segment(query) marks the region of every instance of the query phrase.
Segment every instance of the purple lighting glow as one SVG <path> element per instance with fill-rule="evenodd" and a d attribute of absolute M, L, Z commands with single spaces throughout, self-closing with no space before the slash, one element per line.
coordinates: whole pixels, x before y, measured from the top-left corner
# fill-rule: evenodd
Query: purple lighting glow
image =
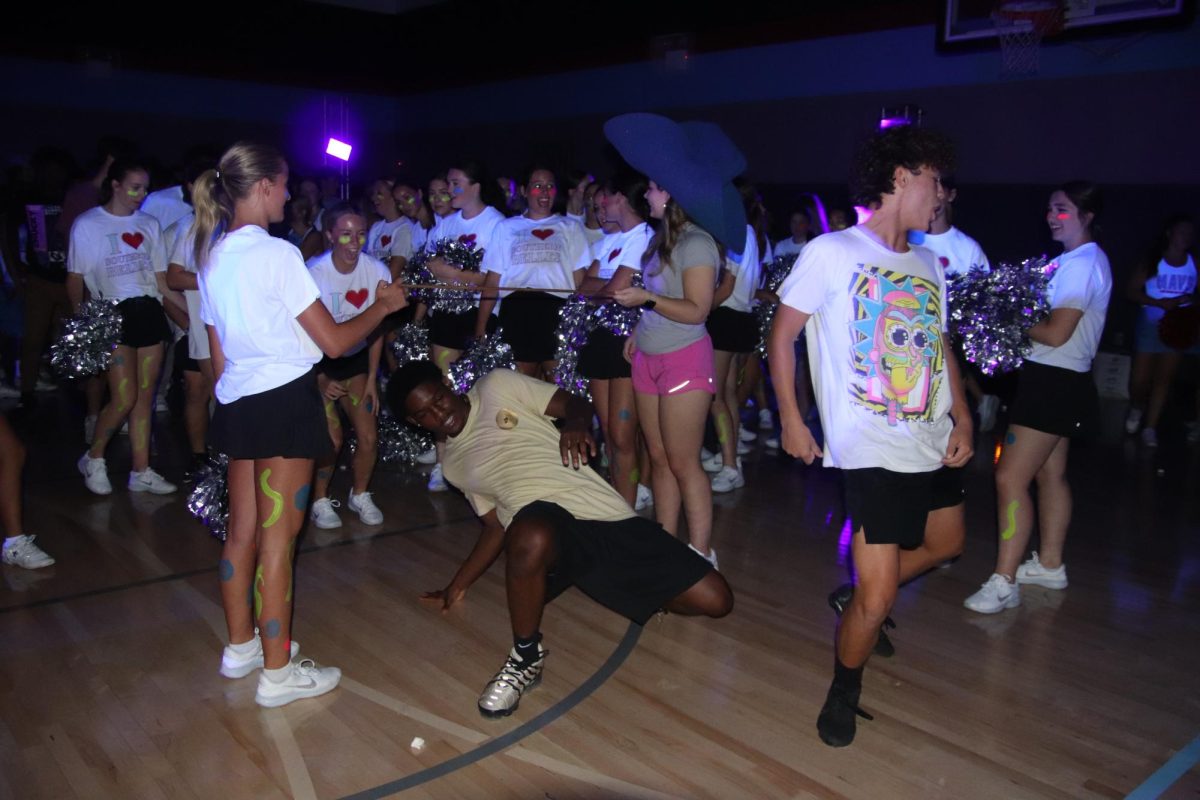
<path fill-rule="evenodd" d="M 343 161 L 348 161 L 350 157 L 352 146 L 335 138 L 330 137 L 325 153 Z"/>

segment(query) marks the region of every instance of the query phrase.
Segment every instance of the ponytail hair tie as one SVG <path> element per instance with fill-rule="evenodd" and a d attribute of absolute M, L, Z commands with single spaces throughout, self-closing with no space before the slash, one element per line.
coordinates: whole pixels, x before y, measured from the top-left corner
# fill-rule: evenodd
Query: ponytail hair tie
<path fill-rule="evenodd" d="M 219 180 L 221 178 L 221 174 L 219 170 L 219 169 L 215 170 L 214 169 L 215 174 L 215 178 Z"/>

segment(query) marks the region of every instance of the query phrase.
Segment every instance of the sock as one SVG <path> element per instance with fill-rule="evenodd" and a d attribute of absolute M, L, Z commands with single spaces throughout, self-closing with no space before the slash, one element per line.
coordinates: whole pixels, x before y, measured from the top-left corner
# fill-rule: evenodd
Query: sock
<path fill-rule="evenodd" d="M 270 682 L 278 684 L 284 682 L 291 673 L 290 664 L 278 669 L 263 669 L 262 673 Z"/>
<path fill-rule="evenodd" d="M 538 646 L 542 638 L 540 632 L 527 639 L 518 638 L 514 637 L 514 648 L 520 660 L 525 663 L 530 663 L 537 660 L 538 656 Z"/>
<path fill-rule="evenodd" d="M 3 547 L 7 548 L 16 544 L 17 540 L 22 537 L 19 535 L 15 535 L 4 539 L 3 543 Z"/>
<path fill-rule="evenodd" d="M 851 691 L 856 692 L 861 690 L 863 666 L 852 668 L 845 666 L 835 655 L 834 684 Z"/>
<path fill-rule="evenodd" d="M 258 638 L 252 638 L 246 642 L 236 644 L 232 643 L 228 646 L 232 652 L 240 656 L 245 656 L 253 654 L 260 649 Z"/>

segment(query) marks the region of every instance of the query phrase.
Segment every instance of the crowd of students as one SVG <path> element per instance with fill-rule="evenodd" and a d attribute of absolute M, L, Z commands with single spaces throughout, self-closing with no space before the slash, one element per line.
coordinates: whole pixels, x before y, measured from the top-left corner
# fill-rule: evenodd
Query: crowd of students
<path fill-rule="evenodd" d="M 353 197 L 335 180 L 291 176 L 284 156 L 268 146 L 239 142 L 220 156 L 191 158 L 178 185 L 149 194 L 154 175 L 145 160 L 112 153 L 92 179 L 74 183 L 52 157 L 36 161 L 30 195 L 9 221 L 4 274 L 21 285 L 25 308 L 19 394 L 23 405 L 35 407 L 40 363 L 56 319 L 89 297 L 117 300 L 124 328 L 108 369 L 88 385 L 81 475 L 91 493 L 113 492 L 104 452 L 126 424 L 132 447 L 129 491 L 169 494 L 178 490 L 150 465 L 155 397 L 168 354 L 183 382 L 185 431 L 195 467 L 211 449 L 229 456 L 230 520 L 218 570 L 229 633 L 220 671 L 232 679 L 260 671 L 257 700 L 267 707 L 323 693 L 338 685 L 339 670 L 300 658 L 291 634 L 293 546 L 307 516 L 320 529 L 342 525 L 332 485 L 347 424 L 357 440 L 345 506 L 369 526 L 385 520 L 370 491 L 381 408 L 436 434 L 428 490 L 461 489 L 485 524 L 479 542 L 447 587 L 428 596 L 449 608 L 503 552 L 515 646 L 478 703 L 487 715 L 509 714 L 546 660 L 539 629 L 544 603 L 572 584 L 639 623 L 660 609 L 720 618 L 734 605 L 713 547 L 712 494 L 746 486 L 740 455 L 760 427 L 769 446 L 843 471 L 857 580 L 828 597 L 839 618 L 834 676 L 817 725 L 823 741 L 841 747 L 854 739 L 864 663 L 894 650 L 885 631 L 898 586 L 960 553 L 964 531 L 962 466 L 972 458 L 976 426 L 991 430 L 1001 403 L 955 350 L 948 328 L 948 277 L 989 263 L 978 243 L 952 225 L 954 148 L 947 138 L 916 127 L 889 129 L 866 140 L 852 169 L 851 188 L 861 223 L 838 226 L 816 197 L 789 212 L 787 236 L 772 243 L 759 193 L 740 180 L 746 159 L 716 125 L 630 113 L 608 121 L 603 132 L 626 163 L 603 180 L 535 161 L 515 180 L 494 177 L 477 159 L 456 160 L 428 181 L 381 176 Z M 1020 584 L 1066 588 L 1063 549 L 1072 507 L 1065 472 L 1070 442 L 1095 430 L 1099 403 L 1090 373 L 1109 305 L 1112 273 L 1096 235 L 1103 202 L 1095 184 L 1073 180 L 1049 196 L 1046 225 L 1061 248 L 1049 288 L 1050 316 L 1027 331 L 1034 347 L 1019 376 L 996 473 L 999 553 L 994 573 L 964 605 L 989 614 L 1018 605 Z M 1129 288 L 1142 305 L 1130 430 L 1152 446 L 1171 377 L 1184 353 L 1159 335 L 1162 315 L 1193 300 L 1196 290 L 1192 222 L 1178 217 Z M 560 313 L 571 295 L 641 311 L 630 337 L 597 329 L 578 355 L 593 404 L 554 386 Z M 21 528 L 19 483 L 23 451 L 6 422 L 0 428 L 5 563 L 36 569 L 54 562 Z M 512 350 L 517 371 L 489 374 L 461 397 L 440 378 L 473 342 L 497 330 Z M 465 311 L 447 312 L 411 302 L 404 288 L 407 265 L 421 251 L 435 280 L 478 297 Z M 390 332 L 407 323 L 428 327 L 430 359 L 397 367 L 384 345 Z M 779 303 L 766 358 L 781 428 L 775 437 L 753 306 Z M 448 239 L 480 254 L 480 269 L 466 272 L 434 252 Z M 796 264 L 776 294 L 763 288 L 764 265 L 793 254 Z M 1042 548 L 1023 561 L 1037 514 Z M 602 439 L 607 478 L 586 465 L 597 460 Z M 635 514 L 652 505 L 654 524 Z"/>

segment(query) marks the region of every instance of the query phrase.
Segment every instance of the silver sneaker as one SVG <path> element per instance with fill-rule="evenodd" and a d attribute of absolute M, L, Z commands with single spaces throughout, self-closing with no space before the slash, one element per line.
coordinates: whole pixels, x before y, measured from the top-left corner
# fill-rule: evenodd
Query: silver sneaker
<path fill-rule="evenodd" d="M 522 693 L 540 683 L 545 657 L 547 652 L 539 641 L 537 660 L 527 664 L 520 660 L 514 646 L 504 666 L 486 687 L 478 702 L 479 710 L 483 716 L 491 718 L 507 716 L 517 709 Z"/>

